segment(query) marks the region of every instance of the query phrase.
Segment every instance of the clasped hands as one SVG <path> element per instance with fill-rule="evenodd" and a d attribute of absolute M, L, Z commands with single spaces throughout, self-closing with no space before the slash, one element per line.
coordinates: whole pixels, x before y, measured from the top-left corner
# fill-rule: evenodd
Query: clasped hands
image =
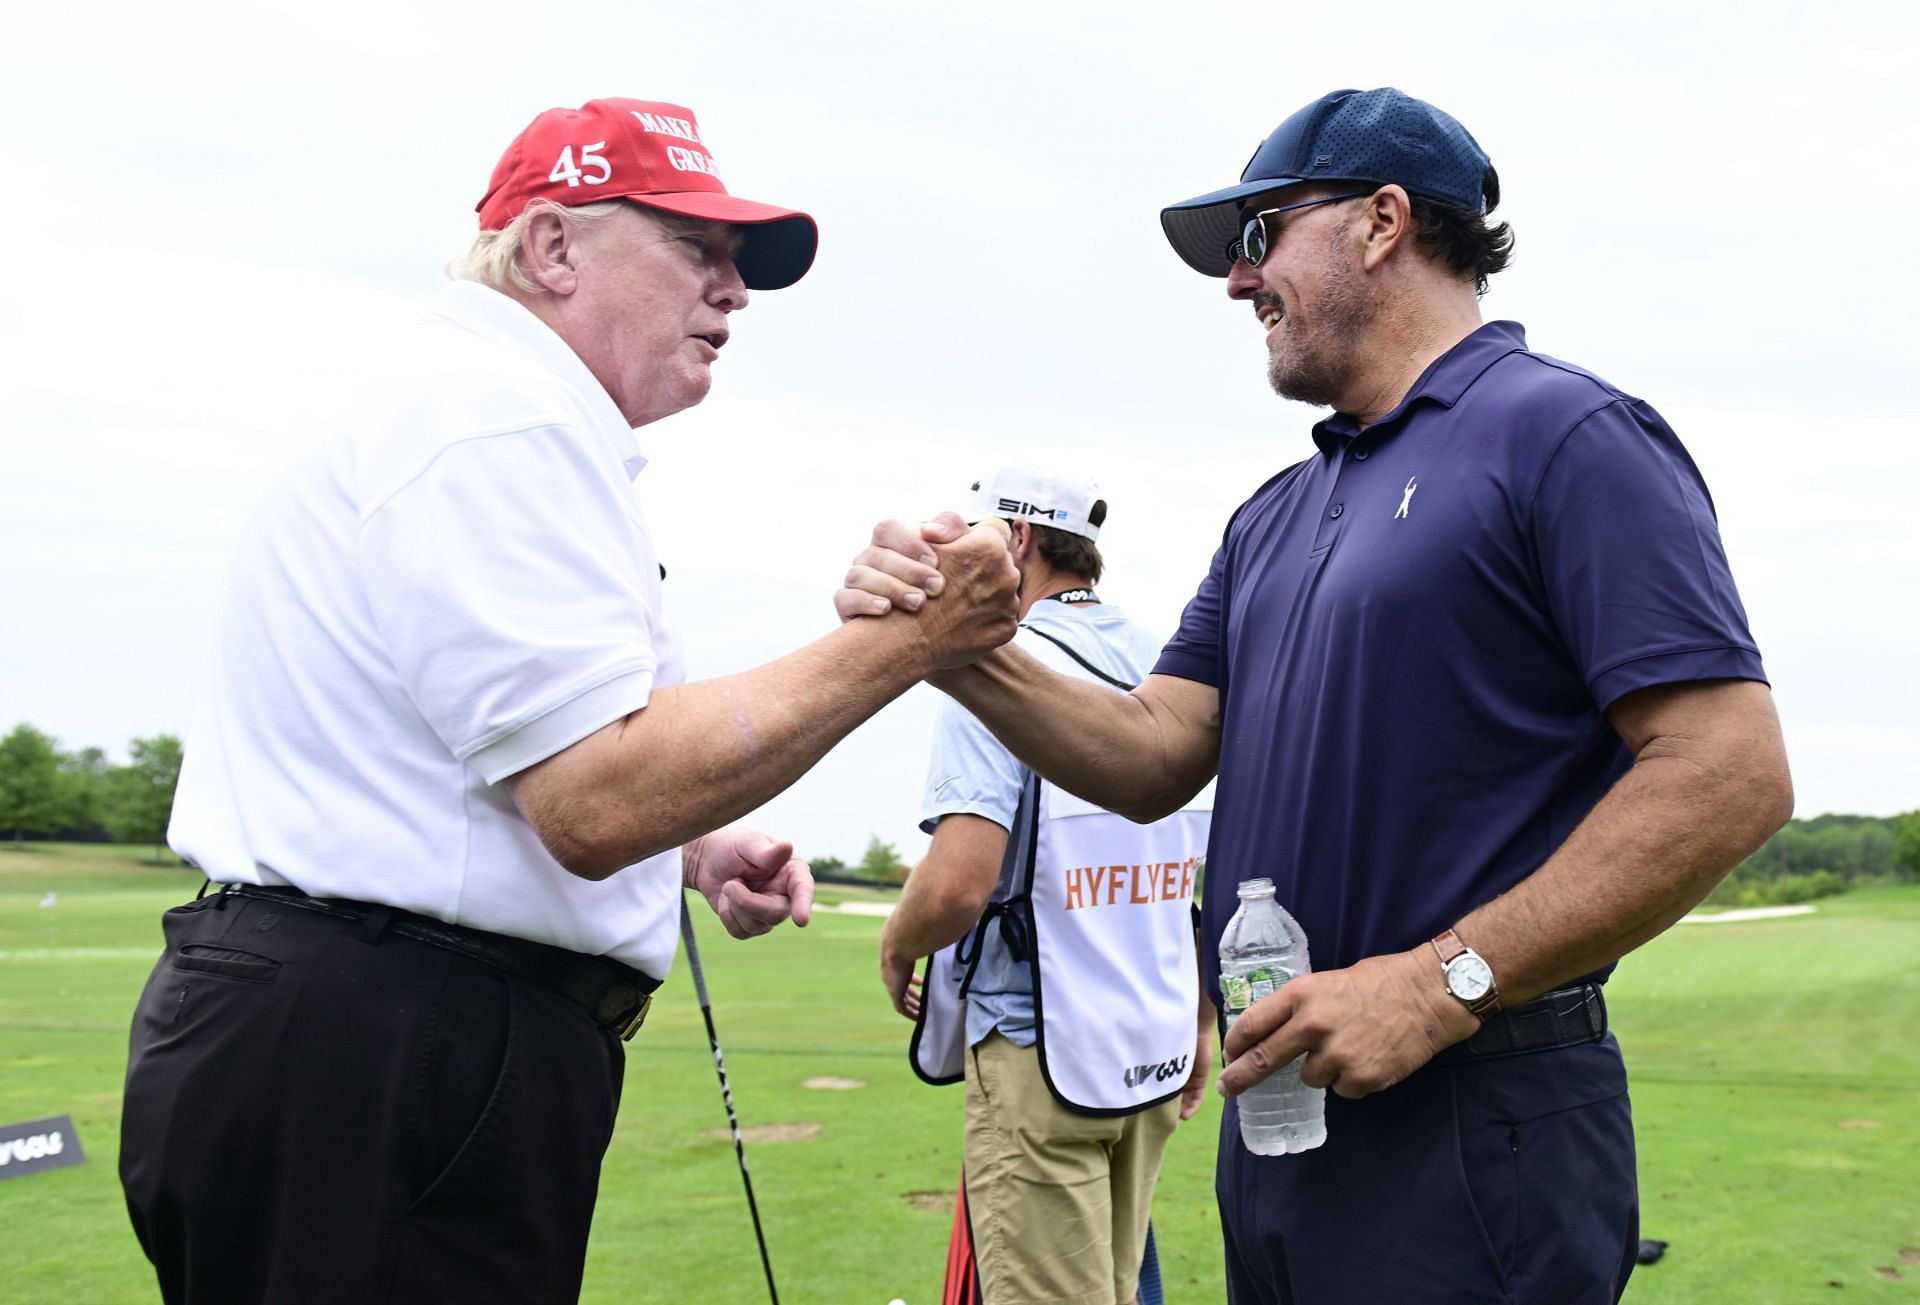
<path fill-rule="evenodd" d="M 1017 626 L 1017 593 L 1019 577 L 1008 548 L 1010 533 L 1005 521 L 989 517 L 969 529 L 956 513 L 944 512 L 915 528 L 891 519 L 875 526 L 869 545 L 857 555 L 833 601 L 841 621 L 900 612 L 912 616 L 928 653 L 930 675 L 966 666 L 1011 639 Z"/>

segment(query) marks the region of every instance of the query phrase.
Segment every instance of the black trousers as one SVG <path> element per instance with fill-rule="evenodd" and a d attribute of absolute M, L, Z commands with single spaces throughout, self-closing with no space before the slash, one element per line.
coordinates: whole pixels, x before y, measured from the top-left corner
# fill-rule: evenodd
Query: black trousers
<path fill-rule="evenodd" d="M 169 1305 L 287 1305 L 392 1302 L 570 1302 L 578 1298 L 601 1161 L 610 1140 L 624 1072 L 622 1045 L 566 997 L 432 945 L 263 900 L 211 896 L 165 913 L 166 946 L 133 1019 L 119 1167 L 133 1224 Z"/>
<path fill-rule="evenodd" d="M 1625 1069 L 1613 1035 L 1598 1042 L 1496 1059 L 1428 1065 L 1391 1088 L 1356 1101 L 1326 1095 L 1327 1143 L 1300 1155 L 1255 1157 L 1240 1143 L 1237 1107 L 1223 1110 L 1216 1186 L 1225 1242 L 1228 1301 L 1235 1305 L 1615 1305 L 1624 1291 L 1638 1248 L 1638 1208 L 1634 1145 Z"/>

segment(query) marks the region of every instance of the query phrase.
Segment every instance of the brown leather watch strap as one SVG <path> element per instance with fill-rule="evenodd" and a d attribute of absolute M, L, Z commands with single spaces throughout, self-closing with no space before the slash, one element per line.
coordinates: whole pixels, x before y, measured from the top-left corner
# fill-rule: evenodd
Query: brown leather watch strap
<path fill-rule="evenodd" d="M 1468 949 L 1452 929 L 1447 929 L 1432 939 L 1431 944 L 1435 949 L 1443 968 Z"/>

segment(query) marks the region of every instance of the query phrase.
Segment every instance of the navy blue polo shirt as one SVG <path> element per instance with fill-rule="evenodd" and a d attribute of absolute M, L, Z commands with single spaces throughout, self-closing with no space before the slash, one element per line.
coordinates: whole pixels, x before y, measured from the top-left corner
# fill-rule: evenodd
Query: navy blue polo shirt
<path fill-rule="evenodd" d="M 1528 350 L 1518 323 L 1483 325 L 1431 366 L 1396 410 L 1366 431 L 1340 413 L 1313 428 L 1319 453 L 1275 476 L 1241 507 L 1154 672 L 1215 685 L 1222 707 L 1221 755 L 1204 902 L 1207 985 L 1217 994 L 1217 941 L 1236 904 L 1231 884 L 1267 876 L 1306 931 L 1316 970 L 1418 945 L 1535 871 L 1562 843 L 1632 761 L 1604 713 L 1621 696 L 1652 685 L 1717 678 L 1765 680 L 1701 477 L 1673 432 L 1652 408 L 1585 371 Z"/>

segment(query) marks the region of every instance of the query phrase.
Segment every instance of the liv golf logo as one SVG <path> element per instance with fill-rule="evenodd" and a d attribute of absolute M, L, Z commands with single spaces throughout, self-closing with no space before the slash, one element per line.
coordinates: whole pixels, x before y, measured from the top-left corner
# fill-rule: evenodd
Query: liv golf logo
<path fill-rule="evenodd" d="M 46 1170 L 80 1164 L 85 1157 L 69 1116 L 51 1118 L 0 1127 L 0 1179 L 12 1178 Z"/>
<path fill-rule="evenodd" d="M 1185 1075 L 1188 1059 L 1186 1055 L 1164 1062 L 1130 1067 L 1123 1073 L 1123 1080 L 1128 1088 L 1142 1086 L 1150 1081 L 1163 1083 Z"/>

